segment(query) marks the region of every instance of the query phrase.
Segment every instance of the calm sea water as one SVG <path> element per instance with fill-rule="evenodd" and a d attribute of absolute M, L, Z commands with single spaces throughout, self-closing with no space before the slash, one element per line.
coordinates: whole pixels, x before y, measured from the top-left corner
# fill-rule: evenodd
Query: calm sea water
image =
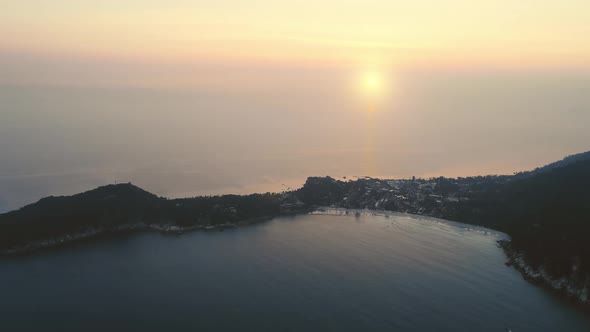
<path fill-rule="evenodd" d="M 503 265 L 505 258 L 495 241 L 503 235 L 437 220 L 401 214 L 388 216 L 324 214 L 277 218 L 269 222 L 222 232 L 195 232 L 179 236 L 167 236 L 154 233 L 131 234 L 93 241 L 24 257 L 0 260 L 0 331 L 237 331 L 503 331 L 507 326 L 514 331 L 590 331 L 590 318 L 548 293 L 524 281 L 517 272 Z"/>

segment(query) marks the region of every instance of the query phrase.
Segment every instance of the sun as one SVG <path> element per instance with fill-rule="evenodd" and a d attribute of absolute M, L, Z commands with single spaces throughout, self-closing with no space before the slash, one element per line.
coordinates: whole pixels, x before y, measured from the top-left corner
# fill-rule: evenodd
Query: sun
<path fill-rule="evenodd" d="M 368 97 L 376 97 L 382 94 L 383 86 L 383 80 L 381 75 L 375 72 L 368 72 L 363 75 L 361 82 L 362 86 L 363 93 Z"/>
<path fill-rule="evenodd" d="M 366 81 L 366 84 L 368 88 L 374 89 L 378 87 L 380 82 L 379 81 L 377 77 L 375 77 L 371 76 L 373 77 L 368 77 Z"/>
<path fill-rule="evenodd" d="M 358 70 L 355 75 L 351 77 L 351 85 L 354 89 L 362 110 L 368 109 L 372 112 L 378 109 L 385 109 L 387 104 L 391 101 L 392 88 L 391 86 L 392 74 L 389 68 L 381 68 L 373 66 Z"/>

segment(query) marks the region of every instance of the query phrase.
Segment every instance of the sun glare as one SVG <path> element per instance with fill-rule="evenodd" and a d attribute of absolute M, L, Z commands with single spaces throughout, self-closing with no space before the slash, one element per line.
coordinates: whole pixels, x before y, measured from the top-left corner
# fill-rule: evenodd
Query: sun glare
<path fill-rule="evenodd" d="M 382 75 L 374 71 L 366 72 L 361 76 L 358 84 L 360 85 L 360 90 L 364 98 L 373 103 L 377 102 L 381 98 L 382 98 L 385 91 L 385 83 Z"/>
<path fill-rule="evenodd" d="M 381 78 L 375 73 L 367 73 L 364 79 L 364 84 L 366 91 L 372 93 L 378 93 L 381 87 Z"/>

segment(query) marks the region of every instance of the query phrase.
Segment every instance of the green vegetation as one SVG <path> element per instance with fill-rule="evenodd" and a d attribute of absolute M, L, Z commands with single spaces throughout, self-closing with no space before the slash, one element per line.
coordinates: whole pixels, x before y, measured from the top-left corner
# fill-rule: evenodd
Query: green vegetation
<path fill-rule="evenodd" d="M 479 224 L 506 232 L 511 236 L 513 249 L 524 251 L 528 263 L 537 267 L 542 265 L 553 275 L 566 276 L 573 272 L 571 267 L 575 266 L 583 274 L 590 276 L 590 213 L 590 161 L 580 161 L 504 184 L 490 185 L 487 190 L 474 195 L 473 199 L 458 206 L 455 220 L 468 223 Z"/>
<path fill-rule="evenodd" d="M 279 194 L 257 194 L 242 196 L 234 195 L 212 196 L 170 200 L 158 197 L 131 184 L 110 185 L 69 197 L 48 197 L 19 210 L 0 215 L 0 251 L 16 247 L 25 246 L 29 243 L 52 240 L 70 234 L 99 233 L 117 230 L 126 226 L 141 225 L 154 225 L 188 227 L 200 225 L 211 226 L 279 214 L 280 198 Z"/>

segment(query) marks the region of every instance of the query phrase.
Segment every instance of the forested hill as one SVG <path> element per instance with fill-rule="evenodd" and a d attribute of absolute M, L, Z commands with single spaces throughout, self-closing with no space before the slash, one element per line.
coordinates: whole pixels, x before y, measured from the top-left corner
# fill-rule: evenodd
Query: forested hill
<path fill-rule="evenodd" d="M 511 235 L 513 248 L 524 251 L 529 262 L 536 266 L 542 265 L 552 273 L 558 275 L 565 275 L 571 273 L 572 266 L 577 265 L 580 270 L 590 275 L 590 160 L 571 162 L 564 166 L 552 168 L 521 180 L 491 186 L 487 191 L 474 195 L 472 199 L 459 204 L 456 219 L 463 222 L 482 224 L 501 230 Z"/>
<path fill-rule="evenodd" d="M 155 228 L 160 230 L 177 232 L 187 228 L 204 227 L 212 227 L 231 224 L 250 219 L 278 215 L 281 201 L 279 194 L 269 194 L 207 196 L 182 199 L 168 199 L 159 197 L 129 183 L 124 184 L 109 185 L 72 196 L 48 197 L 18 210 L 0 215 L 0 252 L 26 252 L 108 232 L 142 228 Z"/>
<path fill-rule="evenodd" d="M 586 152 L 571 155 L 564 158 L 563 159 L 535 169 L 531 171 L 520 172 L 516 174 L 518 178 L 522 177 L 526 177 L 550 171 L 556 168 L 563 167 L 577 162 L 584 161 L 590 161 L 590 151 Z"/>

